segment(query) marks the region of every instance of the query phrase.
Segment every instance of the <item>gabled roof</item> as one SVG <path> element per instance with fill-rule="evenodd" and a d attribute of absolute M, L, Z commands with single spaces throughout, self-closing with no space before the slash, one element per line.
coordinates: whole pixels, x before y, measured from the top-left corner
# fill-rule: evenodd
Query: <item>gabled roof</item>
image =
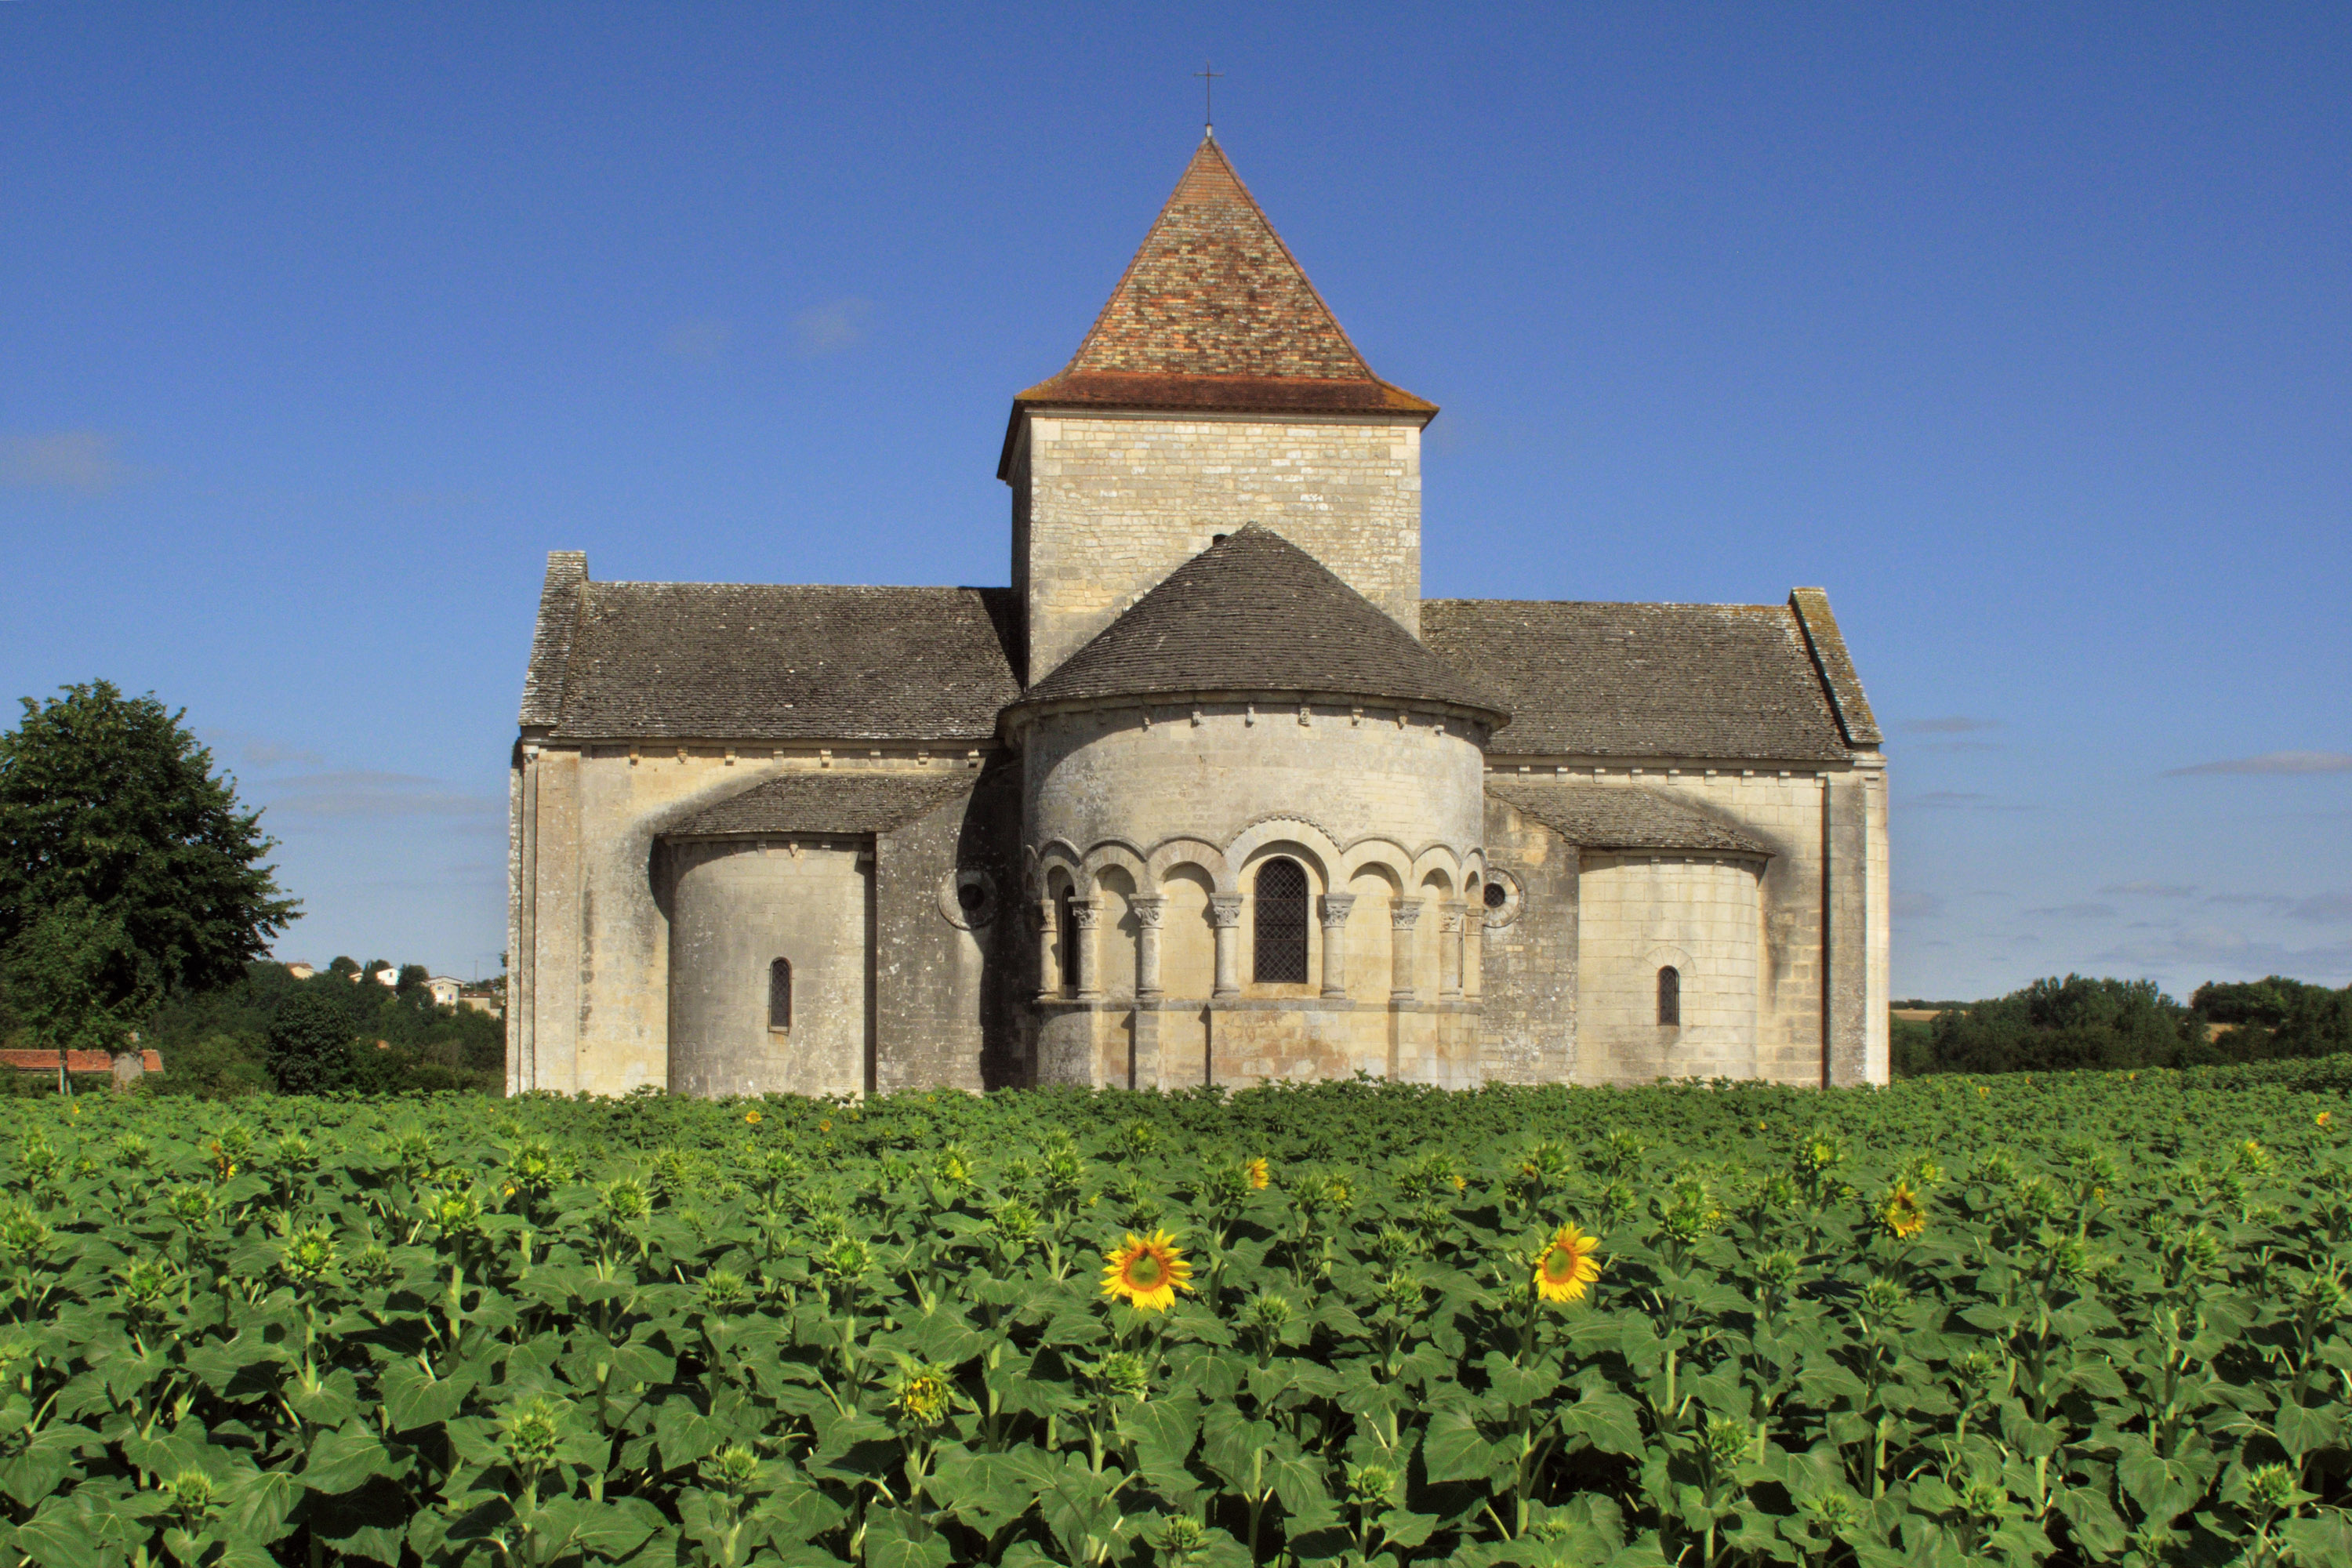
<path fill-rule="evenodd" d="M 1021 691 L 1009 652 L 1017 609 L 1005 589 L 612 583 L 588 581 L 584 557 L 560 552 L 551 556 L 521 718 L 558 741 L 680 740 L 959 742 L 977 746 L 993 737 L 998 712 Z"/>
<path fill-rule="evenodd" d="M 1599 849 L 1667 849 L 1769 856 L 1773 848 L 1743 827 L 1716 819 L 1693 805 L 1660 792 L 1635 785 L 1528 781 L 1506 777 L 1489 779 L 1486 792 L 1551 828 L 1578 847 Z"/>
<path fill-rule="evenodd" d="M 1427 703 L 1475 711 L 1491 721 L 1507 720 L 1507 709 L 1482 687 L 1456 673 L 1406 630 L 1321 563 L 1269 529 L 1252 523 L 1227 536 L 1179 568 L 1027 693 L 1021 707 L 1129 696 L 1247 692 Z"/>
<path fill-rule="evenodd" d="M 1256 411 L 1353 411 L 1428 417 L 1437 406 L 1375 376 L 1211 136 L 1203 141 L 1091 330 L 1063 373 L 1016 395 L 1014 423 L 1024 406 L 1059 405 Z"/>
<path fill-rule="evenodd" d="M 793 832 L 856 834 L 889 831 L 923 817 L 938 807 L 972 793 L 978 774 L 906 774 L 835 770 L 816 773 L 787 773 L 765 781 L 690 816 L 664 830 L 668 837 L 720 837 Z"/>
<path fill-rule="evenodd" d="M 1710 758 L 1781 762 L 1842 761 L 1853 754 L 1805 629 L 1812 624 L 1834 631 L 1823 596 L 1802 621 L 1792 606 L 1679 605 L 1491 600 L 1426 600 L 1422 606 L 1423 639 L 1449 664 L 1496 692 L 1515 714 L 1512 727 L 1493 749 L 1508 754 L 1634 758 Z M 1843 662 L 1853 701 L 1860 705 L 1860 684 Z"/>

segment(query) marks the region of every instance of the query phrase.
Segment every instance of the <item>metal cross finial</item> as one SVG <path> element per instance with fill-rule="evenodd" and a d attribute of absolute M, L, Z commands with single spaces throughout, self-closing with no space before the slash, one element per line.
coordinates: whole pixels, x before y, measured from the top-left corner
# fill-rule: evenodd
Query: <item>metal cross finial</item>
<path fill-rule="evenodd" d="M 1213 133 L 1213 80 L 1226 73 L 1214 72 L 1209 62 L 1204 62 L 1204 71 L 1193 74 L 1204 80 L 1204 132 Z"/>

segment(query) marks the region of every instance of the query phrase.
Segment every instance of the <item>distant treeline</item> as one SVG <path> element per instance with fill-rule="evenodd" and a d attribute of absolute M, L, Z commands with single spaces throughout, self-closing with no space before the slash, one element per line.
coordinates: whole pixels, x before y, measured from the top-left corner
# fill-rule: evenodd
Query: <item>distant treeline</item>
<path fill-rule="evenodd" d="M 396 986 L 383 985 L 345 958 L 329 969 L 300 980 L 278 963 L 253 962 L 241 979 L 219 990 L 168 1000 L 141 1027 L 139 1045 L 160 1051 L 164 1071 L 142 1082 L 144 1092 L 230 1098 L 258 1091 L 387 1093 L 461 1088 L 498 1093 L 503 1082 L 504 1029 L 501 1020 L 477 1011 L 435 1005 L 421 965 L 401 969 Z M 54 1079 L 35 1075 L 19 1088 L 37 1091 L 54 1087 Z"/>
<path fill-rule="evenodd" d="M 1931 1022 L 1892 1018 L 1892 1067 L 1897 1078 L 1948 1072 L 1980 1073 L 2189 1067 L 2317 1057 L 2352 1050 L 2352 987 L 2336 989 L 2275 975 L 2255 982 L 2201 984 L 2184 1006 L 2152 983 L 2072 975 L 2045 979 L 1996 999 L 1969 1003 L 1898 1002 L 1899 1010 L 1940 1009 Z"/>

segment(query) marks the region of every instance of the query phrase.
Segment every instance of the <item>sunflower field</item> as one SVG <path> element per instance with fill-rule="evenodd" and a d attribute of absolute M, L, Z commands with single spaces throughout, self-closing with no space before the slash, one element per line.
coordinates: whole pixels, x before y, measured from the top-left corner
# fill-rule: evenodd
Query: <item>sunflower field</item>
<path fill-rule="evenodd" d="M 2352 1338 L 2344 1329 L 2352 1165 L 2343 1142 L 2352 1058 L 2183 1072 L 1931 1079 L 1840 1094 L 1735 1085 L 1437 1091 L 1370 1082 L 1176 1096 L 1048 1091 L 898 1096 L 871 1102 L 499 1100 L 21 1100 L 0 1105 L 0 1568 L 643 1565 L 651 1568 L 1335 1564 L 2352 1563 Z"/>

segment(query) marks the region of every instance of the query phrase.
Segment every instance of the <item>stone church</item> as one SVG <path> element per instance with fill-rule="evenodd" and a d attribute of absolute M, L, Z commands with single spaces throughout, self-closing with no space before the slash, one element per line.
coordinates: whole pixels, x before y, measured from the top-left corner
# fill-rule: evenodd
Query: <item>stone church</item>
<path fill-rule="evenodd" d="M 1064 370 L 1013 397 L 997 475 L 1012 490 L 1009 587 L 894 587 L 601 582 L 578 552 L 550 555 L 513 751 L 508 1083 L 512 1090 L 846 1095 L 1050 1083 L 1177 1089 L 1373 1075 L 1439 1085 L 1732 1078 L 1843 1086 L 1887 1079 L 1887 787 L 1880 733 L 1823 592 L 1800 587 L 1777 605 L 1689 605 L 1422 597 L 1420 441 L 1437 406 L 1376 376 L 1210 136 Z"/>

